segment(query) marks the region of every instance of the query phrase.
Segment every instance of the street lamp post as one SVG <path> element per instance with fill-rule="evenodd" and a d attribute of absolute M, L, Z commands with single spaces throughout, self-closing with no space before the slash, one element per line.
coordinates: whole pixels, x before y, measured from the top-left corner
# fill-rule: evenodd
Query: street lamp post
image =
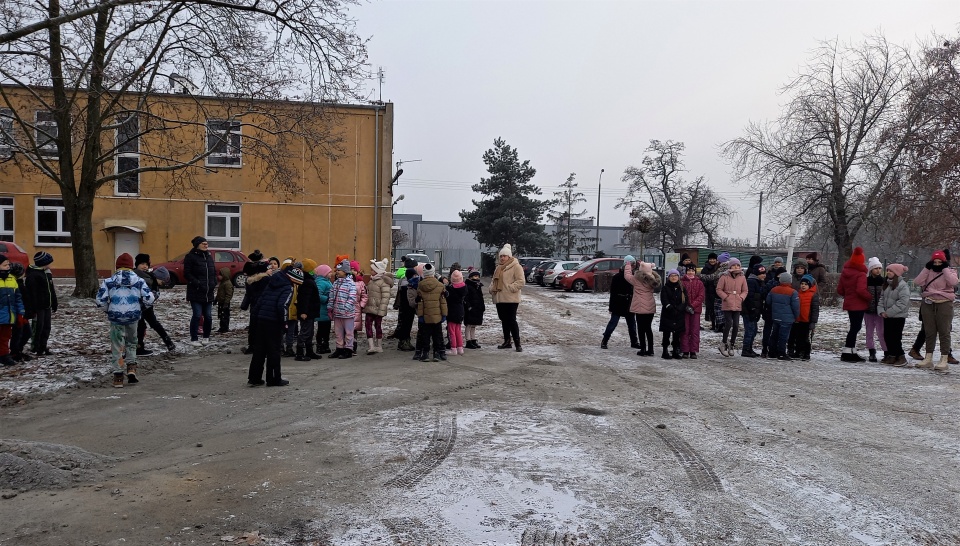
<path fill-rule="evenodd" d="M 599 231 L 600 219 L 601 197 L 601 190 L 602 176 L 604 172 L 604 169 L 601 169 L 598 181 L 598 200 L 597 219 L 595 239 L 595 257 L 599 251 Z"/>

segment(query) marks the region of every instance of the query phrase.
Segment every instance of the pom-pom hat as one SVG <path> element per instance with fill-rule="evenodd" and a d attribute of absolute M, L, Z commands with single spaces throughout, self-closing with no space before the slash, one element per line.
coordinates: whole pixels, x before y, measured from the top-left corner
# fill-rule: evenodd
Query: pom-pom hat
<path fill-rule="evenodd" d="M 134 258 L 128 253 L 122 253 L 117 259 L 115 264 L 117 269 L 134 269 Z"/>

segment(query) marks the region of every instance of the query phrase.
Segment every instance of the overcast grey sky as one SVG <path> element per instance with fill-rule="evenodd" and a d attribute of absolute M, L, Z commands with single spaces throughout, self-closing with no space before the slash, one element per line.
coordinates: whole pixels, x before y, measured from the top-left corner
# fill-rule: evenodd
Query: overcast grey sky
<path fill-rule="evenodd" d="M 591 217 L 597 213 L 598 179 L 602 167 L 601 224 L 623 225 L 627 212 L 613 208 L 627 187 L 620 179 L 626 166 L 639 164 L 650 139 L 684 141 L 688 176 L 705 175 L 713 187 L 740 211 L 729 228 L 729 236 L 756 237 L 757 201 L 746 185 L 733 185 L 729 168 L 719 153 L 720 143 L 740 135 L 747 122 L 775 119 L 784 100 L 777 91 L 801 69 L 821 40 L 857 41 L 880 30 L 891 42 L 907 44 L 928 40 L 934 32 L 951 36 L 960 31 L 960 0 L 813 0 L 619 1 L 443 1 L 375 0 L 353 10 L 360 35 L 372 37 L 369 46 L 372 69 L 384 69 L 383 99 L 395 103 L 394 160 L 423 160 L 407 163 L 394 195 L 406 195 L 394 211 L 423 214 L 425 220 L 459 221 L 458 211 L 473 208 L 471 186 L 487 173 L 480 156 L 501 136 L 538 170 L 534 181 L 548 197 L 574 171 Z"/>

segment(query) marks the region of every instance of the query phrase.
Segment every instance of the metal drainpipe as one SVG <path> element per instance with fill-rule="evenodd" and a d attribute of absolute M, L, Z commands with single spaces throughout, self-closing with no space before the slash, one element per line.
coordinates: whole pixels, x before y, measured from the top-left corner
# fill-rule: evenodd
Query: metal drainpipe
<path fill-rule="evenodd" d="M 373 251 L 372 255 L 374 260 L 379 259 L 379 235 L 380 213 L 381 198 L 380 193 L 380 175 L 379 171 L 380 157 L 380 144 L 379 113 L 382 105 L 377 105 L 375 109 L 375 178 L 374 215 Z"/>

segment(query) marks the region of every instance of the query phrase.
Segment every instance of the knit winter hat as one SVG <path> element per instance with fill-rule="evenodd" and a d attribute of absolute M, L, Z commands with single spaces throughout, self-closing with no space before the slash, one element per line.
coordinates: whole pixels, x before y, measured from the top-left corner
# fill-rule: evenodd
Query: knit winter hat
<path fill-rule="evenodd" d="M 874 268 L 878 268 L 883 269 L 883 266 L 880 260 L 876 257 L 870 257 L 867 263 L 867 267 L 868 271 L 872 271 Z"/>
<path fill-rule="evenodd" d="M 781 267 L 785 262 L 784 258 L 780 257 L 775 257 L 773 260 L 773 264 L 781 263 Z"/>
<path fill-rule="evenodd" d="M 149 266 L 151 262 L 150 254 L 141 253 L 136 255 L 134 259 L 134 268 L 144 263 Z"/>
<path fill-rule="evenodd" d="M 424 270 L 423 268 L 424 264 L 420 264 L 418 263 L 413 269 L 418 276 L 423 277 L 424 275 Z"/>
<path fill-rule="evenodd" d="M 299 285 L 304 282 L 304 273 L 301 269 L 294 267 L 290 267 L 284 272 L 287 276 L 294 284 Z"/>
<path fill-rule="evenodd" d="M 712 252 L 708 254 L 708 260 L 711 259 L 718 259 L 718 255 L 716 253 Z"/>
<path fill-rule="evenodd" d="M 944 252 L 940 250 L 936 251 L 932 254 L 931 260 L 936 260 L 938 259 L 942 261 L 946 261 L 946 256 Z"/>
<path fill-rule="evenodd" d="M 371 269 L 375 275 L 381 275 L 387 271 L 388 258 L 383 258 L 380 262 L 372 259 L 370 260 L 371 264 Z"/>
<path fill-rule="evenodd" d="M 337 271 L 341 271 L 348 274 L 351 272 L 350 267 L 350 263 L 348 259 L 344 259 L 340 261 L 336 267 Z"/>
<path fill-rule="evenodd" d="M 794 271 L 798 268 L 802 268 L 806 271 L 808 265 L 804 259 L 798 259 L 794 264 Z"/>
<path fill-rule="evenodd" d="M 463 268 L 462 267 L 459 262 L 454 262 L 450 267 L 450 271 L 460 270 Z"/>
<path fill-rule="evenodd" d="M 784 272 L 779 275 L 778 279 L 780 283 L 785 284 L 790 284 L 792 281 L 792 276 L 789 272 Z"/>
<path fill-rule="evenodd" d="M 741 266 L 742 268 L 742 265 L 739 259 L 735 258 L 729 258 L 726 263 L 727 263 L 729 267 L 731 267 L 735 265 L 737 266 Z"/>
<path fill-rule="evenodd" d="M 681 254 L 680 263 L 683 263 L 685 260 L 690 259 L 689 255 L 686 253 Z"/>
<path fill-rule="evenodd" d="M 134 265 L 134 258 L 128 253 L 123 253 L 116 259 L 116 269 L 133 269 Z"/>
<path fill-rule="evenodd" d="M 653 264 L 640 261 L 638 265 L 638 270 L 648 274 L 653 272 Z"/>
<path fill-rule="evenodd" d="M 314 269 L 315 274 L 320 277 L 326 277 L 333 270 L 330 266 L 326 264 L 322 264 Z"/>
<path fill-rule="evenodd" d="M 812 287 L 816 284 L 815 278 L 811 275 L 810 274 L 806 274 L 801 277 L 801 282 L 805 283 Z"/>
<path fill-rule="evenodd" d="M 908 270 L 908 267 L 901 264 L 896 263 L 892 263 L 887 266 L 887 271 L 892 271 L 895 275 L 899 277 L 903 277 Z"/>
<path fill-rule="evenodd" d="M 409 280 L 417 276 L 419 273 L 416 268 L 407 268 L 404 274 L 406 279 Z"/>
<path fill-rule="evenodd" d="M 170 275 L 168 270 L 164 266 L 159 266 L 153 270 L 153 274 L 159 282 L 163 285 L 169 284 L 170 279 Z"/>
<path fill-rule="evenodd" d="M 435 273 L 435 268 L 433 264 L 429 263 L 422 264 L 422 276 L 426 277 L 429 276 L 433 276 Z"/>
<path fill-rule="evenodd" d="M 302 266 L 302 270 L 306 273 L 308 272 L 312 273 L 318 266 L 315 260 L 307 258 L 303 260 Z"/>
<path fill-rule="evenodd" d="M 748 267 L 748 269 L 752 268 L 756 265 L 761 264 L 763 260 L 760 256 L 756 255 L 752 255 L 749 260 Z"/>
<path fill-rule="evenodd" d="M 469 273 L 468 278 L 471 279 L 478 279 L 482 276 L 478 270 L 474 270 Z"/>
<path fill-rule="evenodd" d="M 674 275 L 677 275 L 679 278 L 680 274 L 679 271 L 676 269 L 672 269 L 667 272 L 667 277 Z"/>
<path fill-rule="evenodd" d="M 193 248 L 197 248 L 201 243 L 207 242 L 207 239 L 201 236 L 195 236 L 191 241 Z"/>
<path fill-rule="evenodd" d="M 863 266 L 865 263 L 865 258 L 863 248 L 858 246 L 854 250 L 848 262 L 854 265 L 859 265 Z"/>
<path fill-rule="evenodd" d="M 42 267 L 50 264 L 54 261 L 52 255 L 44 251 L 36 252 L 33 258 L 34 264 L 38 267 Z"/>
<path fill-rule="evenodd" d="M 284 271 L 289 268 L 293 267 L 293 260 L 292 258 L 288 258 L 281 262 L 280 269 L 282 271 Z"/>
<path fill-rule="evenodd" d="M 457 284 L 458 284 L 463 282 L 463 276 L 460 270 L 454 270 L 451 274 L 450 279 L 452 283 Z"/>
<path fill-rule="evenodd" d="M 411 269 L 415 268 L 417 266 L 418 262 L 415 260 L 408 257 L 404 257 L 404 268 Z"/>
<path fill-rule="evenodd" d="M 362 271 L 359 262 L 355 260 L 351 260 L 350 263 L 351 270 L 354 271 L 358 272 L 358 273 Z"/>
<path fill-rule="evenodd" d="M 631 255 L 628 255 L 624 257 L 624 261 L 625 263 L 637 261 L 635 257 Z"/>
<path fill-rule="evenodd" d="M 730 254 L 727 252 L 722 252 L 718 257 L 718 261 L 719 263 L 723 263 L 727 262 L 730 258 Z"/>
<path fill-rule="evenodd" d="M 256 249 L 247 257 L 252 261 L 257 262 L 263 260 L 263 256 L 262 252 L 258 249 Z"/>
<path fill-rule="evenodd" d="M 23 275 L 25 270 L 23 264 L 16 262 L 11 262 L 10 273 L 15 279 L 19 278 Z M 0 255 L 5 259 L 6 259 L 6 256 Z M 4 262 L 0 259 L 0 263 Z"/>
<path fill-rule="evenodd" d="M 498 255 L 498 256 L 502 256 L 504 255 L 512 257 L 512 249 L 511 245 L 507 242 L 501 249 Z"/>

